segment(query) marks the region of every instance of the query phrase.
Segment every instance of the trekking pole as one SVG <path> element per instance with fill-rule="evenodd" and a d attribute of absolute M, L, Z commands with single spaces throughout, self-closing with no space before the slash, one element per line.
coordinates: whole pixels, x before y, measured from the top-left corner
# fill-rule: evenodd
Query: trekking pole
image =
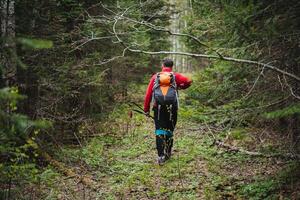
<path fill-rule="evenodd" d="M 141 106 L 134 102 L 132 102 L 130 103 L 134 105 L 141 110 L 143 110 L 143 108 Z"/>
<path fill-rule="evenodd" d="M 132 111 L 142 114 L 154 120 L 154 117 L 150 115 L 148 115 L 146 114 L 141 106 L 134 102 L 129 102 L 127 103 L 131 106 L 134 106 L 138 108 L 139 109 L 132 109 Z"/>
<path fill-rule="evenodd" d="M 148 115 L 143 111 L 138 110 L 136 109 L 132 109 L 132 111 L 142 114 L 154 120 L 154 117 L 150 115 Z"/>

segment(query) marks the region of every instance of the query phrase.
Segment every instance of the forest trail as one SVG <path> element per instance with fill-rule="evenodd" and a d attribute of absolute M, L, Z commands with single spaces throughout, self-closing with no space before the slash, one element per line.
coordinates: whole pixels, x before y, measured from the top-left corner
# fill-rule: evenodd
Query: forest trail
<path fill-rule="evenodd" d="M 285 161 L 269 158 L 255 157 L 239 153 L 233 153 L 214 145 L 214 135 L 222 135 L 222 128 L 205 124 L 198 124 L 185 117 L 186 108 L 182 108 L 183 112 L 179 112 L 179 122 L 175 132 L 173 154 L 171 159 L 161 166 L 156 163 L 156 157 L 154 126 L 152 120 L 140 114 L 134 113 L 131 119 L 127 114 L 132 108 L 123 105 L 113 111 L 111 118 L 113 123 L 107 125 L 106 132 L 83 142 L 82 148 L 76 147 L 65 147 L 58 153 L 58 157 L 75 171 L 78 176 L 57 178 L 51 186 L 47 199 L 138 199 L 241 199 L 245 195 L 258 195 L 253 199 L 259 199 L 268 192 L 272 191 L 270 186 L 278 181 L 272 177 L 286 165 Z M 250 130 L 248 134 L 242 130 L 233 130 L 232 135 L 226 134 L 225 142 L 237 145 L 247 142 L 258 135 Z M 265 180 L 265 187 L 255 185 L 256 177 L 271 176 Z M 270 142 L 273 136 L 269 135 Z"/>
<path fill-rule="evenodd" d="M 210 199 L 214 200 L 241 199 L 259 200 L 263 199 L 300 200 L 300 94 L 299 38 L 300 34 L 299 17 L 300 1 L 226 1 L 196 0 L 84 0 L 79 2 L 75 0 L 31 1 L 1 0 L 0 9 L 0 200 L 22 199 L 35 200 L 154 199 Z M 188 89 L 180 92 L 180 105 L 172 158 L 161 167 L 156 163 L 157 159 L 153 121 L 138 113 L 131 114 L 133 108 L 127 105 L 130 101 L 142 105 L 147 84 L 151 75 L 160 70 L 161 60 L 167 57 L 175 60 L 173 71 L 190 74 L 194 82 Z"/>
<path fill-rule="evenodd" d="M 167 199 L 204 199 L 204 186 L 208 177 L 207 164 L 200 152 L 204 148 L 198 144 L 203 141 L 203 135 L 197 131 L 196 124 L 179 125 L 176 133 L 172 158 L 160 167 L 156 162 L 155 136 L 153 133 L 153 125 L 151 119 L 143 119 L 142 116 L 134 116 L 129 126 L 128 132 L 126 123 L 121 125 L 119 134 L 117 138 L 107 136 L 94 138 L 81 150 L 86 157 L 81 157 L 82 161 L 91 165 L 77 166 L 77 173 L 89 178 L 94 182 L 93 189 L 79 182 L 78 177 L 64 178 L 61 179 L 57 189 L 61 187 L 59 198 L 66 199 L 76 191 L 76 195 L 71 198 L 80 199 Z M 66 158 L 72 159 L 72 153 L 74 157 L 74 149 L 64 150 Z M 193 125 L 195 130 L 193 131 Z"/>

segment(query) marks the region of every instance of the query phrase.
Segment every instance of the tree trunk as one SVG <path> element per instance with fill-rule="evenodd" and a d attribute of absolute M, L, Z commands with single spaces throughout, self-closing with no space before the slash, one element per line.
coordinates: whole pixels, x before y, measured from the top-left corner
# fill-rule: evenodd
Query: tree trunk
<path fill-rule="evenodd" d="M 14 86 L 16 83 L 16 68 L 17 63 L 16 58 L 16 54 L 15 31 L 15 1 L 13 0 L 1 0 L 1 39 L 2 37 L 1 46 L 1 59 L 0 63 L 2 68 L 2 82 L 3 82 L 5 86 Z"/>
<path fill-rule="evenodd" d="M 182 33 L 184 29 L 186 29 L 187 25 L 187 21 L 184 18 L 184 16 L 188 15 L 188 11 L 191 10 L 190 4 L 189 0 L 182 1 L 174 0 L 170 0 L 171 9 L 170 26 L 170 30 L 175 33 Z M 171 57 L 174 61 L 175 67 L 174 67 L 176 71 L 181 72 L 188 72 L 190 68 L 190 60 L 187 56 L 181 55 L 172 55 Z M 178 52 L 184 52 L 188 49 L 187 48 L 185 44 L 183 40 L 182 42 L 179 37 L 175 35 L 171 35 L 170 39 L 171 41 L 171 51 Z"/>

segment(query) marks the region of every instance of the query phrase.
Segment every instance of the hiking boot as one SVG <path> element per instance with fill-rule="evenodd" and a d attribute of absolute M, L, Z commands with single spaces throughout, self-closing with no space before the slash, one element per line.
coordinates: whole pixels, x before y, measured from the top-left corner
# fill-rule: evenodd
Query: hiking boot
<path fill-rule="evenodd" d="M 160 165 L 162 165 L 166 160 L 165 156 L 159 156 L 157 160 L 157 163 Z"/>

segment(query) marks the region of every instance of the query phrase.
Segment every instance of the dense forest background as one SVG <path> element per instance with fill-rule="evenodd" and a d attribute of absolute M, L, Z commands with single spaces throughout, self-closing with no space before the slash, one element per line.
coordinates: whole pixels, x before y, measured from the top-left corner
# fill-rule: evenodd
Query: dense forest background
<path fill-rule="evenodd" d="M 296 0 L 287 1 L 279 0 L 247 1 L 223 0 L 188 0 L 184 1 L 148 0 L 43 0 L 1 0 L 0 85 L 0 199 L 53 199 L 140 198 L 157 199 L 162 198 L 187 199 L 299 199 L 300 184 L 299 179 L 300 101 L 300 43 L 300 2 Z M 168 56 L 177 59 L 175 69 L 187 73 L 194 78 L 193 86 L 181 95 L 180 119 L 178 145 L 179 156 L 167 167 L 161 184 L 177 184 L 174 190 L 167 187 L 158 189 L 150 185 L 157 185 L 149 171 L 160 171 L 153 162 L 142 165 L 123 162 L 123 167 L 110 159 L 124 159 L 133 160 L 132 153 L 136 153 L 134 158 L 143 163 L 143 158 L 138 155 L 148 153 L 152 143 L 145 146 L 143 138 L 130 140 L 140 131 L 151 136 L 151 129 L 144 124 L 152 125 L 143 116 L 127 114 L 132 108 L 132 102 L 142 105 L 144 90 L 152 73 L 160 70 L 161 60 Z M 55 185 L 67 184 L 70 179 L 78 180 L 72 191 L 62 190 Z M 138 166 L 137 170 L 123 172 L 128 175 L 139 174 L 128 181 L 125 176 L 118 177 L 120 171 Z M 121 148 L 122 144 L 133 148 L 123 155 L 110 153 Z M 194 162 L 207 163 L 199 171 L 189 165 Z M 118 180 L 104 182 L 112 176 Z M 194 179 L 187 179 L 184 174 L 189 174 Z M 72 197 L 73 190 L 81 194 Z M 228 170 L 226 175 L 219 173 L 223 170 Z M 144 184 L 146 189 L 136 187 Z M 188 151 L 193 146 L 199 148 Z M 200 172 L 205 173 L 201 179 Z M 140 145 L 140 149 L 132 147 Z M 173 180 L 172 174 L 178 178 Z"/>

